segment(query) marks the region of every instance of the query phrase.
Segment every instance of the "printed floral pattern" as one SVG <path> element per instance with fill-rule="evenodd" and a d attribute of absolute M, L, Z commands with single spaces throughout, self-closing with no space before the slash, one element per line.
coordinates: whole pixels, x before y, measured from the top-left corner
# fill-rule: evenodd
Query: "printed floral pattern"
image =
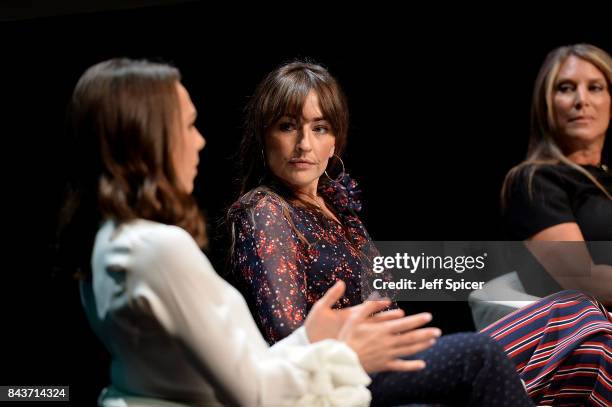
<path fill-rule="evenodd" d="M 360 193 L 356 182 L 347 174 L 343 173 L 339 179 L 320 183 L 319 192 L 342 224 L 326 217 L 318 210 L 289 202 L 268 190 L 260 188 L 247 195 L 234 204 L 229 212 L 235 240 L 232 256 L 232 266 L 238 286 L 251 306 L 266 339 L 271 343 L 278 341 L 300 326 L 314 303 L 340 278 L 347 284 L 345 295 L 336 306 L 341 307 L 355 305 L 362 302 L 361 280 L 364 273 L 371 273 L 371 261 L 377 252 L 363 224 L 356 213 L 361 210 Z"/>

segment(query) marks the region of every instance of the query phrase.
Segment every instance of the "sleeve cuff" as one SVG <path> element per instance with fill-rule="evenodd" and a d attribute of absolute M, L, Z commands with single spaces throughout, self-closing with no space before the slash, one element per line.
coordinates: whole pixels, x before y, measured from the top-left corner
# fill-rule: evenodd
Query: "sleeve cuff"
<path fill-rule="evenodd" d="M 283 339 L 275 344 L 270 349 L 272 353 L 276 353 L 282 351 L 285 347 L 300 346 L 306 346 L 310 344 L 305 328 L 302 326 L 297 329 L 288 336 Z"/>
<path fill-rule="evenodd" d="M 329 339 L 306 346 L 293 346 L 288 344 L 282 347 L 282 353 L 284 357 L 309 375 L 309 390 L 296 402 L 294 406 L 304 407 L 331 406 L 364 407 L 369 406 L 371 399 L 370 393 L 366 386 L 372 381 L 360 364 L 357 354 L 343 342 Z M 306 338 L 305 332 L 297 333 Z"/>

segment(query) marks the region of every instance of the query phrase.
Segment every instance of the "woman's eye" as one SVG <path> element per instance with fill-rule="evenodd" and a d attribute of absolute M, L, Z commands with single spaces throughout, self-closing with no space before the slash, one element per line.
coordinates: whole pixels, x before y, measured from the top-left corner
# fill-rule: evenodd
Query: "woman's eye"
<path fill-rule="evenodd" d="M 326 134 L 329 132 L 329 128 L 325 126 L 317 126 L 312 130 L 316 133 L 321 134 Z"/>
<path fill-rule="evenodd" d="M 600 84 L 595 84 L 590 86 L 590 90 L 596 92 L 600 92 L 604 90 L 605 90 L 605 86 L 604 86 Z"/>
<path fill-rule="evenodd" d="M 294 124 L 290 122 L 281 122 L 279 125 L 279 129 L 284 132 L 289 132 L 294 130 L 295 128 Z"/>
<path fill-rule="evenodd" d="M 566 84 L 560 84 L 557 88 L 558 91 L 562 93 L 567 93 L 573 90 L 575 88 L 570 84 L 564 83 Z"/>

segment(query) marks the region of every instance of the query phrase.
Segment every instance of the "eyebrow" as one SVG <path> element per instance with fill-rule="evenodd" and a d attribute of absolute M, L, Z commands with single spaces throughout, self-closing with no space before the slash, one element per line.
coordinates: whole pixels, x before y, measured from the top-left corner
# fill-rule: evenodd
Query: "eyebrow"
<path fill-rule="evenodd" d="M 329 120 L 323 117 L 316 117 L 309 121 L 308 121 L 309 123 L 320 122 L 328 122 L 329 124 Z"/>
<path fill-rule="evenodd" d="M 558 78 L 557 79 L 556 84 L 562 84 L 560 83 L 570 82 L 574 83 L 577 81 L 570 77 L 560 77 Z M 592 78 L 587 79 L 587 82 L 591 83 L 594 82 L 600 82 L 607 83 L 606 78 L 594 77 Z"/>
<path fill-rule="evenodd" d="M 309 121 L 310 122 L 318 122 L 322 121 L 329 122 L 329 120 L 323 117 L 316 117 Z M 279 120 L 285 119 L 286 120 L 292 120 L 296 121 L 296 118 L 292 116 L 287 115 L 283 115 Z"/>

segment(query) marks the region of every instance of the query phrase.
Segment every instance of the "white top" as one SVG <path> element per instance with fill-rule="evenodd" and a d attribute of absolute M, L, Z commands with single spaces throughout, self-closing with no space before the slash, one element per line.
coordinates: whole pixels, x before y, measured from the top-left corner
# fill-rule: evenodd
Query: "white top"
<path fill-rule="evenodd" d="M 362 368 L 355 353 L 343 342 L 331 340 L 310 344 L 303 327 L 270 348 L 263 339 L 241 294 L 218 275 L 190 235 L 181 228 L 144 220 L 135 220 L 118 227 L 108 220 L 97 233 L 92 260 L 92 282 L 82 283 L 83 302 L 92 327 L 112 354 L 111 378 L 113 386 L 121 392 L 148 397 L 167 399 L 191 405 L 206 406 L 365 406 L 369 405 L 370 394 L 366 386 L 371 381 Z"/>

